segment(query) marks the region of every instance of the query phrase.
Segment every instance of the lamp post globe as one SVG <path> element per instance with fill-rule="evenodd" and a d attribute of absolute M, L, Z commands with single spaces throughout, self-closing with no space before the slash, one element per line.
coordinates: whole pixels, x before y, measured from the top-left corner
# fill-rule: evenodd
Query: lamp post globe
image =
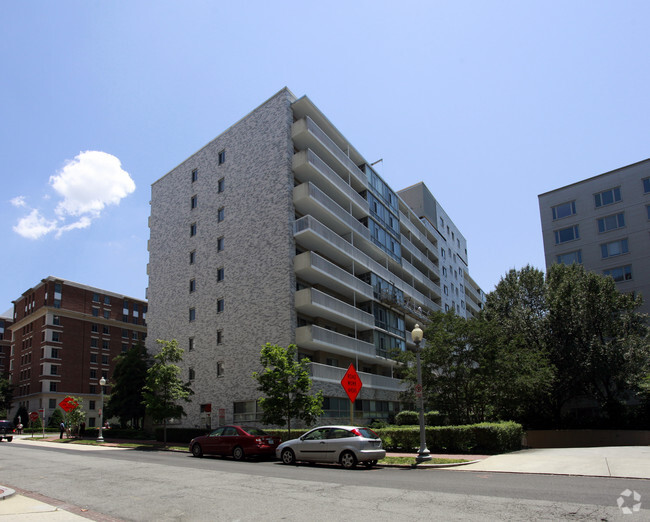
<path fill-rule="evenodd" d="M 416 461 L 417 464 L 431 460 L 431 456 L 429 451 L 426 446 L 426 435 L 424 419 L 424 410 L 422 384 L 421 359 L 420 353 L 421 349 L 420 344 L 423 339 L 423 332 L 417 323 L 411 333 L 412 339 L 416 346 L 416 358 L 417 380 L 416 394 L 418 401 L 420 440 L 420 447 Z"/>
<path fill-rule="evenodd" d="M 104 397 L 104 387 L 106 384 L 106 380 L 103 376 L 99 382 L 100 386 L 101 400 L 101 406 L 99 418 L 99 434 L 97 440 L 99 443 L 104 441 L 103 435 L 103 431 Z"/>

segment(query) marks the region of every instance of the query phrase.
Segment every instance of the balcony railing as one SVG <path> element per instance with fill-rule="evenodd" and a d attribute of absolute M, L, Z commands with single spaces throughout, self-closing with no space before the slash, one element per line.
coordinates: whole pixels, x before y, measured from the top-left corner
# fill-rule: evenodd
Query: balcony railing
<path fill-rule="evenodd" d="M 368 362 L 376 362 L 376 350 L 374 344 L 368 343 L 355 338 L 313 325 L 309 325 L 296 328 L 296 344 L 300 347 L 323 351 L 353 358 L 357 357 Z"/>
<path fill-rule="evenodd" d="M 406 250 L 428 268 L 430 271 L 439 276 L 439 269 L 431 260 L 427 258 L 425 254 L 418 249 L 412 242 L 407 239 L 402 234 L 401 240 L 402 248 Z"/>
<path fill-rule="evenodd" d="M 381 389 L 398 392 L 406 391 L 407 387 L 401 380 L 389 377 L 362 372 L 358 372 L 362 384 L 362 388 Z M 311 375 L 314 380 L 318 380 L 335 383 L 340 383 L 347 369 L 312 362 L 310 363 L 311 371 Z M 343 389 L 340 390 L 343 394 Z"/>
<path fill-rule="evenodd" d="M 296 309 L 304 313 L 313 317 L 322 317 L 347 326 L 352 327 L 356 325 L 369 329 L 374 327 L 374 316 L 342 301 L 320 291 L 314 288 L 308 288 L 297 291 L 295 295 L 295 305 Z"/>

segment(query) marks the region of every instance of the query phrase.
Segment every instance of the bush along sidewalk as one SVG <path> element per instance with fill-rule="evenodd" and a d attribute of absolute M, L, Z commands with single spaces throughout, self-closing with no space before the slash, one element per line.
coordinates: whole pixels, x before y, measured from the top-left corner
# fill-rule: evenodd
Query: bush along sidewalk
<path fill-rule="evenodd" d="M 521 449 L 523 433 L 523 428 L 519 423 L 509 422 L 486 423 L 458 426 L 426 426 L 426 445 L 430 451 L 441 452 L 476 453 L 502 453 Z M 419 448 L 419 426 L 395 426 L 375 430 L 381 438 L 385 449 L 411 451 Z"/>

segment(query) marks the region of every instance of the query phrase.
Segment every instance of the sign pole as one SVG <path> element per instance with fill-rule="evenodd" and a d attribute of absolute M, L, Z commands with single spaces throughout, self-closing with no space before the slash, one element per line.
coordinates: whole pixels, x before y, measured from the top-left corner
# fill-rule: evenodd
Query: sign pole
<path fill-rule="evenodd" d="M 361 380 L 352 363 L 348 369 L 341 381 L 341 384 L 350 400 L 350 424 L 354 426 L 354 403 L 358 394 L 363 386 Z"/>
<path fill-rule="evenodd" d="M 350 403 L 350 425 L 354 425 L 354 404 L 351 400 Z"/>

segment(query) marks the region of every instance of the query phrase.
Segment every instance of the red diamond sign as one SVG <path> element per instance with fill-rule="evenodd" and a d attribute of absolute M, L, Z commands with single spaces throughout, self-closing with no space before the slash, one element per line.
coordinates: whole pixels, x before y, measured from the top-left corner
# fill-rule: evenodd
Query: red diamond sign
<path fill-rule="evenodd" d="M 362 382 L 352 363 L 350 365 L 341 382 L 341 383 L 351 402 L 354 402 L 362 387 Z"/>
<path fill-rule="evenodd" d="M 76 408 L 77 408 L 78 404 L 72 397 L 66 397 L 66 398 L 62 400 L 59 404 L 60 407 L 67 413 L 68 413 Z"/>

